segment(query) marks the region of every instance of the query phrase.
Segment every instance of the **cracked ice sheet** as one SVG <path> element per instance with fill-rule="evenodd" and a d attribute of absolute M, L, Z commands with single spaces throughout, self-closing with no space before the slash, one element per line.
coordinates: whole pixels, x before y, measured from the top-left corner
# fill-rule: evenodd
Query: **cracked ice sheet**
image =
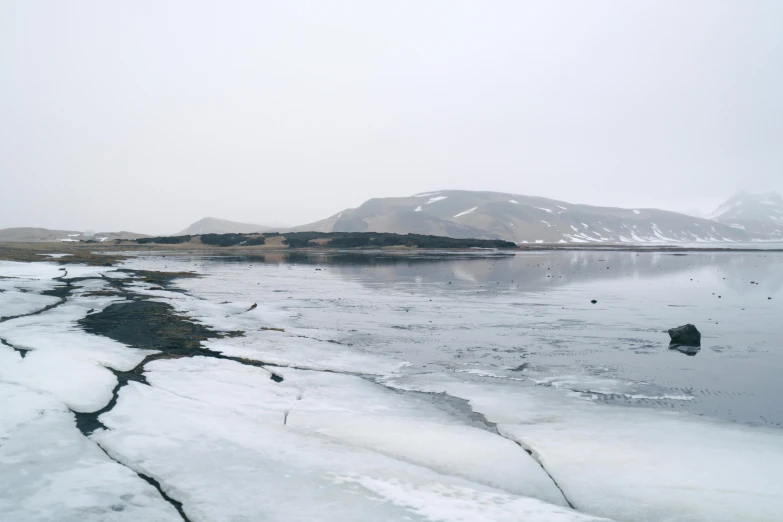
<path fill-rule="evenodd" d="M 5 346 L 0 345 L 0 381 L 18 384 L 33 390 L 50 393 L 74 411 L 81 412 L 94 412 L 105 406 L 112 399 L 112 391 L 118 382 L 113 374 L 99 365 L 68 357 L 61 354 L 31 351 L 23 358 L 20 354 Z"/>
<path fill-rule="evenodd" d="M 161 497 L 157 491 L 129 469 L 112 461 L 97 446 L 78 431 L 71 413 L 62 405 L 49 396 L 14 385 L 0 383 L 0 506 L 0 520 L 18 522 L 133 522 L 140 520 L 154 522 L 173 522 L 182 520 L 175 509 Z"/>
<path fill-rule="evenodd" d="M 181 502 L 186 513 L 193 522 L 218 520 L 323 521 L 411 520 L 452 521 L 583 521 L 595 519 L 534 499 L 520 497 L 362 449 L 343 445 L 275 423 L 263 416 L 259 418 L 198 400 L 184 398 L 160 389 L 131 382 L 121 390 L 116 407 L 99 418 L 109 429 L 95 432 L 91 437 L 115 458 L 136 470 L 158 480 L 168 495 Z M 377 483 L 390 485 L 387 489 L 377 487 Z"/>
<path fill-rule="evenodd" d="M 106 337 L 90 334 L 80 328 L 76 321 L 86 316 L 89 310 L 99 311 L 115 302 L 123 302 L 122 298 L 102 297 L 81 297 L 71 298 L 63 304 L 37 315 L 13 319 L 0 324 L 0 336 L 18 348 L 29 350 L 51 351 L 63 356 L 94 363 L 121 371 L 128 371 L 136 367 L 146 356 L 158 352 L 132 348 Z"/>
<path fill-rule="evenodd" d="M 577 394 L 511 382 L 479 380 L 467 374 L 422 374 L 387 380 L 388 384 L 404 389 L 446 393 L 469 400 L 473 408 L 498 424 L 499 431 L 534 452 L 576 507 L 583 511 L 624 521 L 643 522 L 719 522 L 776 520 L 783 509 L 783 495 L 779 492 L 783 479 L 783 431 L 730 424 L 685 414 L 603 405 L 577 398 Z"/>
<path fill-rule="evenodd" d="M 250 359 L 277 365 L 307 369 L 379 375 L 397 374 L 408 363 L 381 356 L 363 353 L 342 345 L 314 339 L 297 337 L 286 333 L 271 331 L 266 331 L 255 334 L 248 332 L 242 337 L 210 340 L 203 343 L 206 348 L 230 356 Z"/>
<path fill-rule="evenodd" d="M 23 292 L 11 290 L 0 292 L 0 317 L 13 317 L 32 313 L 43 309 L 47 306 L 57 303 L 59 299 L 55 297 L 42 295 L 30 292 Z"/>
<path fill-rule="evenodd" d="M 552 481 L 535 461 L 516 444 L 496 434 L 468 425 L 415 394 L 403 395 L 355 376 L 280 368 L 271 371 L 286 378 L 281 384 L 273 381 L 268 370 L 231 361 L 200 357 L 186 359 L 158 360 L 147 364 L 145 375 L 150 384 L 180 396 L 197 400 L 273 423 L 282 424 L 287 411 L 287 426 L 325 436 L 335 441 L 375 451 L 429 468 L 441 473 L 457 476 L 511 493 L 528 496 L 563 506 L 567 503 Z"/>
<path fill-rule="evenodd" d="M 24 262 L 0 261 L 0 276 L 4 277 L 43 280 L 50 280 L 61 276 L 63 272 L 59 269 L 62 267 L 58 264 L 43 262 Z"/>
<path fill-rule="evenodd" d="M 90 412 L 99 410 L 110 401 L 118 379 L 106 367 L 121 371 L 133 370 L 147 355 L 158 352 L 129 347 L 106 337 L 90 334 L 81 330 L 76 321 L 86 315 L 89 309 L 100 310 L 118 300 L 104 297 L 72 297 L 65 303 L 40 314 L 10 320 L 0 324 L 0 337 L 18 349 L 30 350 L 24 358 L 6 346 L 0 346 L 0 380 L 21 384 L 30 388 L 51 393 L 76 412 Z"/>

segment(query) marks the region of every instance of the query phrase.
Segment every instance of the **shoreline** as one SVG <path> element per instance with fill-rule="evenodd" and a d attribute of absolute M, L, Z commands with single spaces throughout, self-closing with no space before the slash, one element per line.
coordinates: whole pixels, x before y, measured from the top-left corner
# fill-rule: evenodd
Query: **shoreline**
<path fill-rule="evenodd" d="M 758 248 L 722 246 L 639 245 L 613 244 L 530 244 L 508 249 L 476 248 L 433 248 L 397 247 L 375 248 L 371 247 L 331 248 L 322 246 L 288 247 L 282 244 L 271 244 L 255 246 L 238 246 L 218 247 L 197 243 L 175 244 L 129 244 L 125 242 L 118 244 L 85 244 L 56 242 L 0 243 L 0 260 L 26 262 L 44 261 L 64 263 L 82 263 L 92 266 L 113 266 L 118 262 L 140 253 L 186 255 L 220 254 L 245 255 L 292 252 L 309 253 L 372 253 L 395 254 L 438 253 L 510 254 L 527 252 L 578 251 L 688 254 L 699 253 L 782 253 L 783 248 Z M 62 257 L 48 257 L 49 254 L 67 254 Z"/>

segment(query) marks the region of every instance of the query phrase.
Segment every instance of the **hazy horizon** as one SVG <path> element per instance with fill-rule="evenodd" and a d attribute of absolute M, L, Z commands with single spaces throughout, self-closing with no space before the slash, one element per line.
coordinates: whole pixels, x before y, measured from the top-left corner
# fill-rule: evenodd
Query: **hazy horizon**
<path fill-rule="evenodd" d="M 81 230 L 126 230 L 156 234 L 173 233 L 206 216 L 259 224 L 273 222 L 297 225 L 321 219 L 375 197 L 405 196 L 436 190 L 475 190 L 518 193 L 594 205 L 709 212 L 738 191 L 783 193 L 783 73 L 779 63 L 783 48 L 783 2 L 563 2 L 427 3 L 301 2 L 295 4 L 180 2 L 103 3 L 9 2 L 0 5 L 0 64 L 6 76 L 0 86 L 0 228 L 23 226 Z"/>

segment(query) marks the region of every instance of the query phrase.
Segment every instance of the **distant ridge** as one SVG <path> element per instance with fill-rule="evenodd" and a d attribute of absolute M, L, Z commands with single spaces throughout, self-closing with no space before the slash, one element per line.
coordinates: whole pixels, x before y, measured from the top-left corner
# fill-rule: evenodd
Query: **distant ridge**
<path fill-rule="evenodd" d="M 668 211 L 646 208 L 628 209 L 577 204 L 545 198 L 508 193 L 450 190 L 441 190 L 407 197 L 371 199 L 355 209 L 348 209 L 320 221 L 292 228 L 296 231 L 349 232 L 371 231 L 376 232 L 429 234 L 462 238 L 469 237 L 506 240 L 521 243 L 627 243 L 654 242 L 658 243 L 746 241 L 763 237 L 724 223 Z"/>
<path fill-rule="evenodd" d="M 762 194 L 751 194 L 747 192 L 740 192 L 730 198 L 716 209 L 709 217 L 716 221 L 744 231 L 753 237 L 764 239 L 783 239 L 783 198 L 776 191 Z"/>
<path fill-rule="evenodd" d="M 103 232 L 91 233 L 69 230 L 55 230 L 43 228 L 25 227 L 0 229 L 0 242 L 47 242 L 66 241 L 70 242 L 75 241 L 103 241 L 117 239 L 133 239 L 147 237 L 145 234 L 140 234 L 126 231 L 114 232 Z"/>
<path fill-rule="evenodd" d="M 174 235 L 196 235 L 214 233 L 218 234 L 229 233 L 246 233 L 263 232 L 278 231 L 283 227 L 276 227 L 264 225 L 244 223 L 227 220 L 211 217 L 206 217 L 188 226 L 188 227 Z"/>

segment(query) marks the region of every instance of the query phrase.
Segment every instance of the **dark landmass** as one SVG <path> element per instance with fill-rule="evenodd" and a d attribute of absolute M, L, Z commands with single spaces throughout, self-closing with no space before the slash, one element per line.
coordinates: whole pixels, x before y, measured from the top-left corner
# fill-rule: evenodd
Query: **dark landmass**
<path fill-rule="evenodd" d="M 282 238 L 282 246 L 293 248 L 308 248 L 312 247 L 331 248 L 385 248 L 396 247 L 419 248 L 452 248 L 456 249 L 475 248 L 511 249 L 518 247 L 515 243 L 503 240 L 456 238 L 430 235 L 359 232 L 346 233 L 340 232 L 291 232 L 287 233 L 242 234 L 234 233 L 153 237 L 119 241 L 122 243 L 151 244 L 165 244 L 169 245 L 201 242 L 201 244 L 221 247 L 266 245 L 266 238 Z"/>

